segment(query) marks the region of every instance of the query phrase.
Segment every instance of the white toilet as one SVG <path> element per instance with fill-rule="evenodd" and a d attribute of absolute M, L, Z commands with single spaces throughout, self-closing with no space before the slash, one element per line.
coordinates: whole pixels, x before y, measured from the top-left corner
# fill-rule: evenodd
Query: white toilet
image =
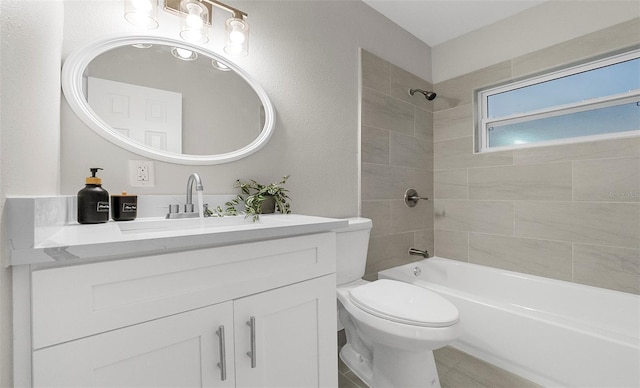
<path fill-rule="evenodd" d="M 348 227 L 337 230 L 337 283 L 338 317 L 346 332 L 347 343 L 340 352 L 340 358 L 362 381 L 374 388 L 440 387 L 433 351 L 446 345 L 462 333 L 458 310 L 453 304 L 435 293 L 412 284 L 386 279 L 370 282 L 360 279 L 364 275 L 370 233 L 372 221 L 364 218 L 350 218 Z"/>

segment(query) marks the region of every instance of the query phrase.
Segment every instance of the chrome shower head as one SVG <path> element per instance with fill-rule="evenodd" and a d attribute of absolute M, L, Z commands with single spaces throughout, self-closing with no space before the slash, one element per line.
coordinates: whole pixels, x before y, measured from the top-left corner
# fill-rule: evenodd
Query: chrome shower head
<path fill-rule="evenodd" d="M 410 88 L 409 93 L 412 97 L 416 92 L 420 93 L 424 95 L 426 99 L 430 101 L 436 98 L 437 94 L 435 92 L 427 91 L 420 89 L 411 89 Z"/>

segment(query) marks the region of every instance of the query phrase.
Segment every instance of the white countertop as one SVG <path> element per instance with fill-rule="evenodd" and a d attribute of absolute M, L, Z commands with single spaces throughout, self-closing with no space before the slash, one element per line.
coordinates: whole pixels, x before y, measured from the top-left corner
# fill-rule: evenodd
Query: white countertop
<path fill-rule="evenodd" d="M 113 259 L 202 248 L 316 233 L 326 232 L 347 226 L 348 220 L 292 214 L 260 215 L 260 221 L 253 223 L 250 217 L 246 219 L 242 216 L 231 217 L 177 220 L 166 220 L 162 218 L 140 218 L 133 221 L 109 222 L 101 224 L 83 225 L 75 223 L 61 226 L 53 233 L 41 241 L 34 241 L 32 246 L 17 246 L 12 243 L 11 265 L 19 265 L 43 263 L 59 263 L 82 260 Z"/>

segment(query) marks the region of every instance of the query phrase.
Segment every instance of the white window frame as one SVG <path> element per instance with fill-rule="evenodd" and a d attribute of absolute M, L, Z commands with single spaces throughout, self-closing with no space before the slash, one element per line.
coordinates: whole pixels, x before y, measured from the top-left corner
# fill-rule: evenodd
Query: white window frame
<path fill-rule="evenodd" d="M 627 92 L 603 97 L 593 98 L 573 103 L 565 104 L 528 112 L 495 118 L 488 118 L 488 98 L 493 95 L 588 71 L 626 61 L 640 58 L 640 49 L 631 51 L 545 74 L 523 79 L 498 86 L 475 91 L 476 109 L 476 131 L 474 153 L 482 153 L 543 146 L 636 136 L 640 135 L 640 130 L 627 131 L 585 136 L 565 138 L 538 142 L 495 147 L 488 147 L 488 129 L 497 124 L 511 124 L 542 119 L 567 114 L 613 106 L 640 101 L 640 89 L 634 89 Z"/>

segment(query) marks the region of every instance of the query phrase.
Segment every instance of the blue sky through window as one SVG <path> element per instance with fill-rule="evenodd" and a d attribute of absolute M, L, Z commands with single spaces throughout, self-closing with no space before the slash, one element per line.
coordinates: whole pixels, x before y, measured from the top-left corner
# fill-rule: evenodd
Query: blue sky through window
<path fill-rule="evenodd" d="M 490 127 L 488 133 L 489 147 L 497 147 L 546 141 L 566 138 L 604 134 L 614 132 L 626 132 L 640 129 L 640 108 L 639 103 L 634 102 L 626 104 L 550 117 L 513 124 L 497 125 Z"/>
<path fill-rule="evenodd" d="M 495 118 L 533 111 L 599 97 L 608 96 L 629 92 L 631 90 L 640 89 L 640 57 L 631 60 L 571 75 L 489 96 L 487 100 L 488 118 Z"/>

